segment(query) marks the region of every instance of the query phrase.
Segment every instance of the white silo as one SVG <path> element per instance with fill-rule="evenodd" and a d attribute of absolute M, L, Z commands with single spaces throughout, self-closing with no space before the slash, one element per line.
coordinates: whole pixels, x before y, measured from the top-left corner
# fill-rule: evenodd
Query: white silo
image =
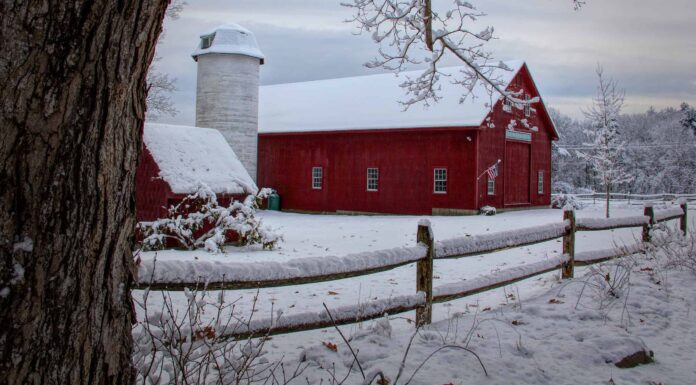
<path fill-rule="evenodd" d="M 230 23 L 218 27 L 208 33 L 201 35 L 198 47 L 191 56 L 197 63 L 196 126 L 214 128 L 221 132 L 251 176 L 256 182 L 257 168 L 258 116 L 259 70 L 264 61 L 264 55 L 260 50 L 253 34 L 248 30 L 234 23 Z"/>

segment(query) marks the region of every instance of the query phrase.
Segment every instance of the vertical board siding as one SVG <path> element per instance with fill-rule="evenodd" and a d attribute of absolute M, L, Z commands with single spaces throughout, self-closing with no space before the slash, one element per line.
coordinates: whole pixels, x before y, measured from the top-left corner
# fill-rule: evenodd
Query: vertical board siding
<path fill-rule="evenodd" d="M 168 183 L 163 180 L 160 176 L 160 170 L 152 155 L 144 144 L 140 161 L 136 170 L 136 219 L 138 222 L 145 221 L 150 221 L 164 217 L 167 213 L 168 198 L 173 195 L 173 193 Z"/>
<path fill-rule="evenodd" d="M 530 204 L 530 179 L 531 175 L 530 170 L 531 148 L 531 144 L 527 143 L 507 140 L 505 144 L 504 171 L 504 182 L 505 186 L 504 199 L 505 205 L 513 205 Z"/>
<path fill-rule="evenodd" d="M 433 208 L 474 209 L 473 165 L 475 161 L 475 131 L 468 129 L 446 129 L 442 130 L 387 130 L 377 131 L 276 134 L 260 135 L 259 142 L 259 185 L 275 188 L 281 196 L 283 209 L 291 209 L 324 212 L 344 211 L 412 214 L 431 214 Z M 448 185 L 446 194 L 434 194 L 433 189 L 433 168 L 446 167 L 448 171 Z M 324 189 L 311 191 L 310 175 L 312 166 L 324 166 Z M 366 172 L 371 166 L 379 169 L 378 191 L 367 191 Z"/>

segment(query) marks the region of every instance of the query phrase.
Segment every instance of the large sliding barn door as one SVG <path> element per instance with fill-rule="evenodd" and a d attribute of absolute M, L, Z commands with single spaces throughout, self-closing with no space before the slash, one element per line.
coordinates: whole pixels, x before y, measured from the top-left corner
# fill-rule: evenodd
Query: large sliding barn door
<path fill-rule="evenodd" d="M 506 141 L 505 153 L 505 192 L 504 201 L 505 205 L 515 205 L 530 204 L 530 143 L 511 141 Z"/>

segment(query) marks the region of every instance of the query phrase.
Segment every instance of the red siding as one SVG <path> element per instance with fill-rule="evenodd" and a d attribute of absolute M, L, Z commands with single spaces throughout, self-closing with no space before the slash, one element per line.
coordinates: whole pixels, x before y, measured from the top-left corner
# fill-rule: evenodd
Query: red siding
<path fill-rule="evenodd" d="M 527 196 L 528 206 L 550 205 L 551 157 L 551 149 L 552 141 L 556 139 L 553 126 L 546 110 L 542 103 L 533 104 L 534 111 L 530 117 L 526 117 L 530 127 L 537 127 L 538 131 L 532 131 L 525 128 L 519 121 L 525 119 L 524 111 L 513 107 L 512 112 L 504 112 L 502 100 L 495 104 L 490 116 L 490 122 L 494 124 L 494 129 L 483 127 L 480 134 L 479 143 L 480 148 L 479 157 L 479 174 L 499 159 L 501 160 L 499 176 L 496 180 L 496 194 L 488 197 L 485 175 L 479 183 L 479 206 L 488 205 L 500 208 L 525 206 L 521 201 Z M 525 65 L 511 83 L 507 90 L 516 91 L 521 90 L 532 97 L 540 96 L 536 87 Z M 514 130 L 531 134 L 531 143 L 505 139 L 505 132 L 512 119 L 518 122 Z M 518 151 L 523 151 L 519 143 L 527 143 L 531 155 L 529 161 L 507 158 Z M 537 183 L 537 176 L 539 171 L 544 171 L 544 194 L 538 194 Z M 516 197 L 505 197 L 506 192 L 515 191 Z M 523 190 L 528 189 L 528 196 Z M 524 157 L 523 153 L 518 155 L 520 157 Z M 505 150 L 509 145 L 510 151 Z"/>
<path fill-rule="evenodd" d="M 137 171 L 136 172 L 136 217 L 138 222 L 143 221 L 150 221 L 164 217 L 167 213 L 168 199 L 174 195 L 169 185 L 159 175 L 160 170 L 150 152 L 144 145 Z"/>
<path fill-rule="evenodd" d="M 283 208 L 312 211 L 349 211 L 414 214 L 430 214 L 433 208 L 474 209 L 473 165 L 475 161 L 475 146 L 476 130 L 454 129 L 394 130 L 259 135 L 259 185 L 271 187 L 280 192 Z M 445 194 L 433 193 L 433 169 L 441 167 L 448 170 L 448 188 Z M 316 166 L 323 167 L 324 176 L 322 190 L 311 189 L 311 169 Z M 367 168 L 379 168 L 379 191 L 367 191 Z"/>
<path fill-rule="evenodd" d="M 503 111 L 500 100 L 489 115 L 495 127 L 428 128 L 401 130 L 377 130 L 305 133 L 260 134 L 258 185 L 276 189 L 281 196 L 283 209 L 290 209 L 323 212 L 346 211 L 406 214 L 431 214 L 433 209 L 462 209 L 475 210 L 486 204 L 504 209 L 506 202 L 516 203 L 515 208 L 524 200 L 524 205 L 549 205 L 551 142 L 555 135 L 546 111 L 541 104 L 534 105 L 536 112 L 528 119 L 530 126 L 538 126 L 538 132 L 528 131 L 518 122 L 517 131 L 531 132 L 532 141 L 523 145 L 505 138 L 505 131 L 511 119 L 524 119 L 524 112 L 514 109 L 512 113 Z M 538 96 L 538 92 L 525 66 L 511 83 L 510 90 L 522 89 L 533 97 Z M 499 159 L 501 160 L 499 176 L 496 180 L 496 195 L 487 196 L 487 180 L 485 175 L 477 180 L 478 176 Z M 433 169 L 441 167 L 448 170 L 448 186 L 446 194 L 433 194 Z M 379 167 L 379 192 L 366 191 L 368 167 Z M 323 167 L 323 189 L 312 190 L 311 167 Z M 537 194 L 537 172 L 544 170 L 544 194 Z M 514 191 L 517 196 L 505 199 L 505 191 Z"/>
<path fill-rule="evenodd" d="M 531 145 L 530 143 L 506 140 L 505 147 L 505 157 L 506 167 L 504 167 L 505 188 L 504 193 L 504 202 L 506 206 L 523 205 L 530 205 L 530 177 Z"/>

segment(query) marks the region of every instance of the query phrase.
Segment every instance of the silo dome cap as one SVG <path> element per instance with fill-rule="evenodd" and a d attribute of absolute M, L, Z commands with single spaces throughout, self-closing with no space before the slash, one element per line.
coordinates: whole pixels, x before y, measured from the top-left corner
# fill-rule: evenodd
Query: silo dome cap
<path fill-rule="evenodd" d="M 199 56 L 206 54 L 239 54 L 254 57 L 260 59 L 262 65 L 265 57 L 259 48 L 257 42 L 253 33 L 247 29 L 235 23 L 228 23 L 218 27 L 207 33 L 200 35 L 201 39 L 197 47 L 192 56 L 196 61 Z"/>

